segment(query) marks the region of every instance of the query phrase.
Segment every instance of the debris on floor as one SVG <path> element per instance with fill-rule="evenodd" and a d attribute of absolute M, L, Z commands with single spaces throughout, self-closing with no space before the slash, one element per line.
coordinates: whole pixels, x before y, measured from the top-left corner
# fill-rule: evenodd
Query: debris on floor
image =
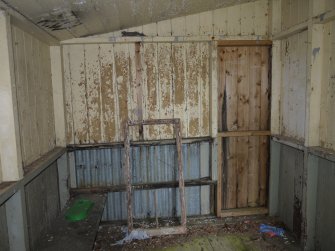
<path fill-rule="evenodd" d="M 113 224 L 103 224 L 100 228 L 96 241 L 94 251 L 113 251 L 134 250 L 138 251 L 142 250 L 171 251 L 189 250 L 193 251 L 198 250 L 225 250 L 229 251 L 242 250 L 253 250 L 282 251 L 286 250 L 295 251 L 301 250 L 299 244 L 289 232 L 285 232 L 284 237 L 278 236 L 270 237 L 265 233 L 259 231 L 261 224 L 283 228 L 282 224 L 273 218 L 261 216 L 251 216 L 247 217 L 231 218 L 218 219 L 214 217 L 188 218 L 188 230 L 187 234 L 179 235 L 154 237 L 142 240 L 134 240 L 130 242 L 125 242 L 121 245 L 115 245 L 116 242 L 124 238 L 124 226 Z M 140 226 L 145 228 L 145 223 L 141 221 Z M 173 224 L 173 220 L 169 220 L 169 224 Z M 153 226 L 149 222 L 146 226 Z"/>
<path fill-rule="evenodd" d="M 283 228 L 274 227 L 266 224 L 261 224 L 260 227 L 260 232 L 263 233 L 267 234 L 270 237 L 280 236 L 283 237 L 285 232 Z"/>
<path fill-rule="evenodd" d="M 133 230 L 129 235 L 127 230 L 125 233 L 126 235 L 123 239 L 116 242 L 115 245 L 122 245 L 126 243 L 130 242 L 134 240 L 144 240 L 149 238 L 148 234 L 144 231 L 137 230 Z"/>

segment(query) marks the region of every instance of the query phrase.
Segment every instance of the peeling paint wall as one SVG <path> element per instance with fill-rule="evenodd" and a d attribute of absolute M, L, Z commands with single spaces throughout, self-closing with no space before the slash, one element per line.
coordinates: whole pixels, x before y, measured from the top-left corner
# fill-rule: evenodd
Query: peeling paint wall
<path fill-rule="evenodd" d="M 181 17 L 130 29 L 127 30 L 142 32 L 149 36 L 155 36 L 162 37 L 162 42 L 153 42 L 149 41 L 138 43 L 130 42 L 114 43 L 112 38 L 109 43 L 66 44 L 62 45 L 64 74 L 67 144 L 75 144 L 117 142 L 123 140 L 124 123 L 128 118 L 132 120 L 168 118 L 182 118 L 182 137 L 202 137 L 210 135 L 210 95 L 211 75 L 216 73 L 215 65 L 211 65 L 212 57 L 215 43 L 210 42 L 213 34 L 222 35 L 222 39 L 266 39 L 268 32 L 268 1 L 262 0 L 193 15 Z M 172 126 L 148 126 L 144 128 L 143 136 L 145 140 L 154 139 L 164 139 L 172 137 Z M 98 36 L 102 38 L 120 37 L 122 31 Z M 177 36 L 190 36 L 195 42 L 188 41 L 180 42 Z M 132 139 L 140 139 L 139 129 L 132 129 Z M 163 36 L 175 36 L 175 41 L 164 42 Z M 202 35 L 208 36 L 207 41 L 199 42 L 196 38 Z"/>
<path fill-rule="evenodd" d="M 325 70 L 324 74 L 324 81 L 322 85 L 320 117 L 320 146 L 330 149 L 335 150 L 335 119 L 334 115 L 335 99 L 335 44 L 335 21 L 329 23 L 327 29 L 328 29 L 327 36 L 325 39 L 325 49 L 326 51 L 324 61 L 323 69 Z"/>
<path fill-rule="evenodd" d="M 28 33 L 15 26 L 12 26 L 13 45 L 15 76 L 15 80 L 17 97 L 21 147 L 23 164 L 27 165 L 31 163 L 42 155 L 54 148 L 55 144 L 54 114 L 53 109 L 53 104 L 51 80 L 51 70 L 49 46 Z"/>
<path fill-rule="evenodd" d="M 281 135 L 282 135 L 300 140 L 303 140 L 305 135 L 305 119 L 306 99 L 307 77 L 307 30 L 298 34 L 292 36 L 286 39 L 282 40 L 282 83 L 281 90 L 282 94 L 281 107 Z"/>
<path fill-rule="evenodd" d="M 67 144 L 75 144 L 112 142 L 123 141 L 124 125 L 128 118 L 132 120 L 174 118 L 182 118 L 182 131 L 183 137 L 192 137 L 209 136 L 209 84 L 210 74 L 209 69 L 210 45 L 209 41 L 199 43 L 143 43 L 67 45 L 63 46 L 64 81 L 65 85 L 66 106 Z M 171 126 L 145 126 L 143 134 L 144 139 L 163 139 L 173 137 Z M 138 128 L 133 130 L 133 139 L 139 139 Z"/>
<path fill-rule="evenodd" d="M 223 40 L 227 36 L 268 36 L 268 0 L 260 0 L 223 8 L 219 8 L 212 11 L 202 12 L 198 14 L 189 15 L 148 24 L 132 28 L 126 29 L 126 31 L 136 31 L 142 33 L 142 32 L 147 36 L 157 36 L 161 37 L 178 36 L 222 36 Z M 120 37 L 123 30 L 113 32 L 100 35 L 97 37 Z"/>

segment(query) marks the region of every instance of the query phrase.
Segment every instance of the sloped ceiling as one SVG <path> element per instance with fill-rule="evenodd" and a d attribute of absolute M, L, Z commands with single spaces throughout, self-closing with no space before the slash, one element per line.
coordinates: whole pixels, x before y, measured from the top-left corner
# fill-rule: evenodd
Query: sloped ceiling
<path fill-rule="evenodd" d="M 10 7 L 14 9 L 48 32 L 59 40 L 69 39 L 76 37 L 82 37 L 115 31 L 159 21 L 175 17 L 197 13 L 251 1 L 252 0 L 1 0 Z"/>

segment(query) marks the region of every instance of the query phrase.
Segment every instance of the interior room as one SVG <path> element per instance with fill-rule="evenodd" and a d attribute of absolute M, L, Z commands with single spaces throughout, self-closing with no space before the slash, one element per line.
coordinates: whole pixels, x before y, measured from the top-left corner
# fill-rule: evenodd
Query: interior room
<path fill-rule="evenodd" d="M 43 0 L 0 0 L 0 250 L 318 250 L 334 250 L 335 244 L 335 61 L 335 0 Z"/>

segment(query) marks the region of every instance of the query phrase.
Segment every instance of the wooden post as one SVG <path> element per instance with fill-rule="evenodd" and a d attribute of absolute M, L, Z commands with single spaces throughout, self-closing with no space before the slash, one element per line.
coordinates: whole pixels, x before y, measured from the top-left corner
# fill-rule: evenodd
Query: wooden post
<path fill-rule="evenodd" d="M 124 156 L 125 178 L 126 188 L 127 192 L 128 216 L 128 232 L 132 232 L 133 228 L 132 205 L 132 191 L 131 178 L 130 155 L 130 148 L 129 127 L 132 126 L 155 125 L 161 125 L 170 124 L 174 125 L 174 130 L 176 137 L 177 152 L 178 158 L 179 190 L 180 196 L 181 218 L 181 226 L 177 227 L 167 228 L 159 228 L 154 230 L 146 229 L 140 230 L 147 232 L 149 236 L 186 233 L 187 229 L 186 226 L 187 220 L 186 216 L 185 193 L 185 187 L 183 175 L 182 159 L 181 136 L 180 119 L 156 119 L 152 120 L 145 120 L 136 122 L 128 121 L 125 126 L 125 138 L 124 143 L 125 149 Z M 157 209 L 157 199 L 155 194 L 155 206 Z M 156 214 L 156 221 L 158 221 L 157 216 L 157 211 Z"/>
<path fill-rule="evenodd" d="M 127 189 L 127 203 L 128 223 L 128 230 L 129 234 L 133 229 L 133 225 L 132 208 L 132 196 L 131 177 L 130 157 L 130 148 L 129 129 L 129 122 L 126 122 L 125 129 L 124 146 L 125 144 L 124 165 L 125 175 L 125 179 L 127 186 L 126 191 Z"/>
<path fill-rule="evenodd" d="M 222 203 L 222 137 L 219 136 L 217 137 L 218 145 L 217 149 L 218 153 L 218 166 L 217 170 L 218 174 L 217 181 L 217 202 L 216 213 L 217 217 L 221 217 Z"/>
<path fill-rule="evenodd" d="M 181 225 L 186 228 L 186 210 L 185 201 L 184 182 L 183 173 L 182 162 L 182 158 L 181 139 L 181 134 L 180 121 L 178 118 L 178 122 L 174 124 L 175 129 L 176 141 L 178 158 L 178 162 L 179 182 L 180 201 L 181 209 Z"/>
<path fill-rule="evenodd" d="M 0 57 L 2 61 L 0 69 L 0 140 L 0 148 L 1 164 L 2 170 L 0 170 L 0 181 L 13 181 L 21 179 L 23 176 L 22 162 L 20 141 L 19 128 L 16 94 L 14 70 L 13 54 L 11 32 L 10 19 L 7 13 L 3 11 L 0 11 Z"/>

